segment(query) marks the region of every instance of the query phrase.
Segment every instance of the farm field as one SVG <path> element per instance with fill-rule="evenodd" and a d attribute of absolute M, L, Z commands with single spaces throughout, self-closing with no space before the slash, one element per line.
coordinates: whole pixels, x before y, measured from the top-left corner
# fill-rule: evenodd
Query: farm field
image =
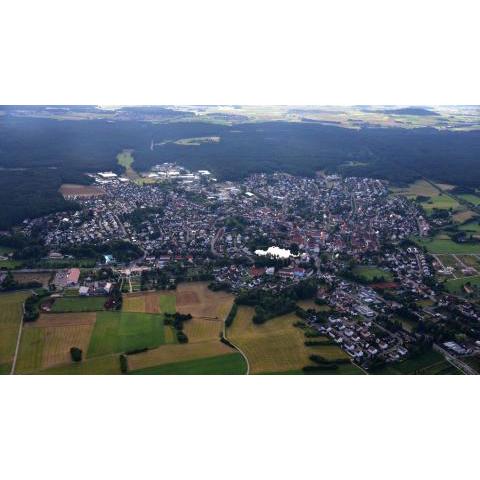
<path fill-rule="evenodd" d="M 107 299 L 106 297 L 88 297 L 69 296 L 56 299 L 52 307 L 51 311 L 56 313 L 65 312 L 77 312 L 100 311 L 104 309 L 104 305 Z"/>
<path fill-rule="evenodd" d="M 353 268 L 353 273 L 368 282 L 373 282 L 377 279 L 381 279 L 383 277 L 384 281 L 389 282 L 393 281 L 393 277 L 390 272 L 377 267 L 371 266 L 357 266 Z"/>
<path fill-rule="evenodd" d="M 471 253 L 480 254 L 480 243 L 476 244 L 462 243 L 457 243 L 450 239 L 440 238 L 438 235 L 432 239 L 428 238 L 414 238 L 415 243 L 421 247 L 425 247 L 430 253 L 439 254 L 467 254 Z"/>
<path fill-rule="evenodd" d="M 415 200 L 417 196 L 429 197 L 428 200 L 421 202 L 422 206 L 428 214 L 435 209 L 443 209 L 462 210 L 462 207 L 458 201 L 454 198 L 445 193 L 443 193 L 432 184 L 424 180 L 418 180 L 412 184 L 407 188 L 391 188 L 393 193 L 399 195 L 403 195 L 410 199 Z M 444 190 L 449 190 L 442 184 L 437 185 Z"/>
<path fill-rule="evenodd" d="M 472 194 L 459 194 L 458 197 L 476 206 L 480 205 L 480 197 L 476 195 Z"/>
<path fill-rule="evenodd" d="M 459 224 L 463 224 L 468 221 L 477 216 L 477 214 L 471 210 L 462 210 L 453 214 L 452 217 L 454 223 Z"/>
<path fill-rule="evenodd" d="M 24 325 L 17 362 L 16 373 L 29 373 L 59 364 L 71 362 L 70 353 L 70 348 L 74 346 L 80 348 L 86 353 L 95 320 L 96 313 L 58 314 L 42 314 L 38 320 Z"/>
<path fill-rule="evenodd" d="M 98 312 L 90 343 L 88 349 L 88 357 L 107 355 L 113 353 L 118 353 L 145 348 L 155 348 L 165 342 L 163 315 L 142 313 L 126 312 Z"/>
<path fill-rule="evenodd" d="M 465 284 L 469 283 L 474 291 L 480 289 L 480 276 L 472 276 L 470 277 L 447 280 L 445 283 L 445 287 L 448 292 L 455 294 L 465 294 L 464 288 L 463 288 Z"/>
<path fill-rule="evenodd" d="M 13 275 L 14 280 L 20 283 L 36 282 L 40 283 L 44 287 L 48 287 L 48 284 L 52 276 L 52 272 L 40 272 L 24 273 L 20 273 L 14 272 Z"/>
<path fill-rule="evenodd" d="M 476 220 L 464 224 L 459 226 L 458 227 L 459 230 L 473 233 L 480 234 L 480 224 L 478 220 Z"/>
<path fill-rule="evenodd" d="M 163 345 L 157 348 L 138 354 L 128 356 L 128 361 L 129 371 L 137 370 L 191 360 L 195 360 L 226 355 L 236 352 L 232 348 L 220 342 L 218 338 L 214 340 L 194 343 L 180 344 Z"/>
<path fill-rule="evenodd" d="M 432 350 L 430 350 L 414 358 L 405 360 L 399 363 L 387 365 L 371 373 L 379 375 L 404 375 L 421 374 L 425 375 L 448 374 L 463 374 L 460 371 L 447 362 L 441 354 Z"/>
<path fill-rule="evenodd" d="M 182 283 L 178 285 L 176 292 L 176 310 L 185 314 L 189 313 L 194 317 L 203 317 L 213 319 L 218 319 L 223 320 L 228 314 L 233 303 L 234 297 L 232 294 L 220 291 L 214 292 L 208 289 L 208 282 L 193 282 L 189 283 Z"/>
<path fill-rule="evenodd" d="M 121 373 L 118 355 L 106 355 L 108 356 L 97 357 L 89 359 L 88 358 L 79 363 L 75 363 L 71 362 L 67 364 L 60 365 L 37 372 L 35 373 L 54 375 L 112 375 Z"/>
<path fill-rule="evenodd" d="M 0 293 L 0 373 L 10 373 L 10 371 L 14 355 L 22 316 L 22 302 L 28 297 L 28 293 L 22 292 L 16 292 L 12 293 Z"/>
<path fill-rule="evenodd" d="M 190 360 L 161 365 L 144 369 L 137 370 L 129 373 L 132 374 L 138 374 L 142 375 L 147 374 L 170 375 L 193 375 L 197 374 L 214 375 L 222 374 L 237 375 L 246 374 L 246 364 L 244 359 L 241 354 L 237 353 L 228 354 L 194 360 Z"/>
<path fill-rule="evenodd" d="M 298 321 L 298 317 L 293 314 L 289 314 L 273 318 L 260 325 L 256 325 L 251 321 L 254 311 L 252 307 L 240 306 L 237 315 L 227 333 L 227 337 L 244 352 L 250 363 L 250 373 L 254 374 L 265 373 L 278 373 L 301 370 L 305 366 L 310 364 L 309 355 L 318 354 L 330 360 L 349 358 L 337 345 L 329 345 L 314 347 L 308 347 L 304 345 L 305 340 L 304 331 L 293 326 L 294 322 Z M 341 369 L 335 371 L 340 374 Z"/>

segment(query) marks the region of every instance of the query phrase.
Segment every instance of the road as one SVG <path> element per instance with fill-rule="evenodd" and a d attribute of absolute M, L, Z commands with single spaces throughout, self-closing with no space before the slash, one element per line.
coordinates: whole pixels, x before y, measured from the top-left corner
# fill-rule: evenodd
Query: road
<path fill-rule="evenodd" d="M 224 227 L 221 227 L 216 233 L 211 242 L 211 253 L 215 256 L 217 257 L 221 255 L 215 250 L 215 245 L 218 240 L 223 236 L 225 230 Z"/>
<path fill-rule="evenodd" d="M 444 356 L 447 361 L 467 375 L 478 375 L 479 373 L 471 367 L 463 362 L 459 358 L 455 357 L 438 345 L 434 343 L 433 349 L 440 353 Z"/>

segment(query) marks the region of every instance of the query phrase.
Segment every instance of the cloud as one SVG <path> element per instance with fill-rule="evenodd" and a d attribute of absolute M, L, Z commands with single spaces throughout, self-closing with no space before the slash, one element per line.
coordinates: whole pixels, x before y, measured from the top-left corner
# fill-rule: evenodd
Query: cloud
<path fill-rule="evenodd" d="M 266 256 L 266 255 L 278 258 L 288 258 L 293 255 L 291 253 L 289 249 L 283 249 L 279 247 L 274 246 L 270 246 L 267 250 L 261 250 L 259 249 L 255 251 L 255 254 L 259 256 Z"/>

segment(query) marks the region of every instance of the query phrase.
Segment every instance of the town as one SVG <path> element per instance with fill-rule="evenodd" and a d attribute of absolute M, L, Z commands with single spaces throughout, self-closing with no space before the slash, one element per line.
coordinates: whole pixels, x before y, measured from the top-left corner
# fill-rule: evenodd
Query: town
<path fill-rule="evenodd" d="M 42 237 L 45 260 L 64 262 L 73 266 L 56 272 L 49 285 L 57 297 L 65 289 L 77 289 L 80 296 L 109 295 L 114 284 L 124 293 L 175 288 L 181 281 L 208 280 L 213 291 L 223 290 L 239 295 L 253 290 L 279 298 L 290 294 L 296 285 L 315 287 L 314 302 L 296 312 L 313 336 L 326 336 L 348 354 L 353 362 L 366 371 L 398 362 L 420 351 L 433 348 L 445 355 L 454 366 L 467 373 L 472 369 L 462 362 L 462 356 L 480 352 L 480 316 L 476 305 L 444 292 L 435 281 L 432 258 L 410 240 L 414 236 L 427 236 L 431 225 L 418 205 L 402 196 L 391 195 L 386 182 L 377 179 L 328 175 L 321 172 L 310 178 L 281 173 L 252 175 L 241 181 L 218 181 L 206 170 L 191 172 L 177 164 L 156 165 L 138 182 L 111 172 L 92 174 L 95 184 L 87 190 L 73 189 L 63 194 L 78 203 L 80 208 L 23 221 L 20 234 L 29 239 Z M 88 259 L 91 270 L 84 273 L 79 267 Z M 103 278 L 91 272 L 102 271 Z"/>

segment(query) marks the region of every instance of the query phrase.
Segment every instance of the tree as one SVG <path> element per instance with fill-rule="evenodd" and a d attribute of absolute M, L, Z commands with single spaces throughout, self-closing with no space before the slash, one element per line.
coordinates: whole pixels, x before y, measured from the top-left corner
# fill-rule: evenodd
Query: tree
<path fill-rule="evenodd" d="M 81 362 L 82 360 L 82 355 L 83 353 L 81 349 L 77 347 L 73 347 L 70 349 L 70 353 L 72 361 L 77 362 Z"/>

